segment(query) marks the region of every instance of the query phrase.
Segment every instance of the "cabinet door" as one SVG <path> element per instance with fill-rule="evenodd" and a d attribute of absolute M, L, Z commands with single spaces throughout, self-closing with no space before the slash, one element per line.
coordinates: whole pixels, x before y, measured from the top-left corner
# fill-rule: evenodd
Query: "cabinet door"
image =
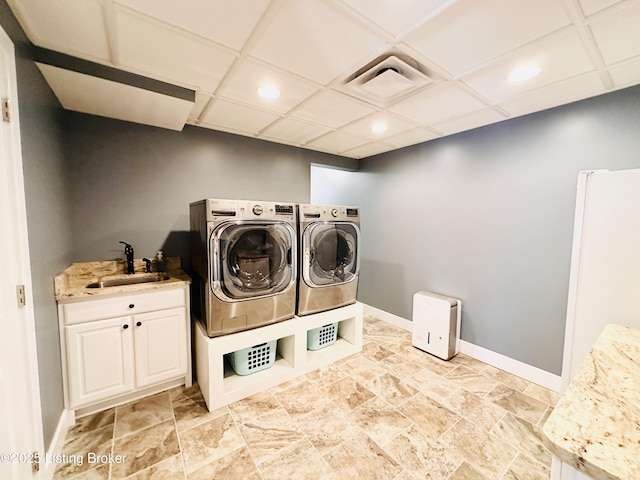
<path fill-rule="evenodd" d="M 74 325 L 65 327 L 66 334 L 70 407 L 74 408 L 132 391 L 134 387 L 133 356 L 133 331 L 132 316 L 117 318 Z"/>
<path fill-rule="evenodd" d="M 187 350 L 186 339 L 187 325 L 185 308 L 173 308 L 134 316 L 134 330 L 136 377 L 136 383 L 139 388 L 175 378 L 185 375 L 187 370 Z"/>

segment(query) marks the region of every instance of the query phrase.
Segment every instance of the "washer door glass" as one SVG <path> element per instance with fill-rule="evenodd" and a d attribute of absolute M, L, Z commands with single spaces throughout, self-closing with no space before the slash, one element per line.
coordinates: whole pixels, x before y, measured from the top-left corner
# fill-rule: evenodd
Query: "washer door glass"
<path fill-rule="evenodd" d="M 276 294 L 285 290 L 295 281 L 295 271 L 292 265 L 292 259 L 295 255 L 294 246 L 295 231 L 288 224 L 276 223 L 264 223 L 254 224 L 237 222 L 222 225 L 215 230 L 211 236 L 210 247 L 214 264 L 212 270 L 212 288 L 218 297 L 229 300 L 247 299 Z"/>
<path fill-rule="evenodd" d="M 356 278 L 359 268 L 358 237 L 359 230 L 355 224 L 334 222 L 332 223 L 312 223 L 304 231 L 305 256 L 303 264 L 303 273 L 305 281 L 312 286 L 324 286 L 350 282 Z"/>

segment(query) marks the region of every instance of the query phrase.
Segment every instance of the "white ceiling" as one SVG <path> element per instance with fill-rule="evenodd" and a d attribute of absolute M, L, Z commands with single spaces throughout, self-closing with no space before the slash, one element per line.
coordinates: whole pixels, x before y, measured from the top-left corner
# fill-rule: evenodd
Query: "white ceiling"
<path fill-rule="evenodd" d="M 640 0 L 163 0 L 7 0 L 34 45 L 196 91 L 194 103 L 173 105 L 173 98 L 154 108 L 154 98 L 142 89 L 130 87 L 121 101 L 105 101 L 107 95 L 119 96 L 119 88 L 102 89 L 101 83 L 110 81 L 71 78 L 81 73 L 56 71 L 41 65 L 42 72 L 65 108 L 180 130 L 185 123 L 349 157 L 361 158 L 579 100 L 640 83 Z M 358 95 L 346 85 L 356 76 L 390 54 L 408 62 L 424 82 L 392 97 L 376 98 Z M 511 83 L 505 79 L 514 67 L 531 62 L 541 68 L 540 74 L 527 82 Z M 281 96 L 273 101 L 258 97 L 257 88 L 267 83 L 279 87 Z M 390 72 L 370 87 L 396 89 L 397 83 L 385 84 Z M 369 126 L 383 120 L 389 127 L 384 133 L 373 133 Z"/>

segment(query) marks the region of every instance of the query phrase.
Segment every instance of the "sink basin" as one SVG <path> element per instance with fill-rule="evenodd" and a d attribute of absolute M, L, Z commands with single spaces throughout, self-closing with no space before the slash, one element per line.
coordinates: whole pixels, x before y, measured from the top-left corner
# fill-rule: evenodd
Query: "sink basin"
<path fill-rule="evenodd" d="M 138 275 L 134 274 L 126 277 L 112 278 L 104 278 L 96 282 L 91 283 L 86 286 L 88 288 L 102 288 L 131 285 L 158 282 L 169 280 L 170 276 L 165 273 L 154 273 L 152 274 L 142 274 Z"/>

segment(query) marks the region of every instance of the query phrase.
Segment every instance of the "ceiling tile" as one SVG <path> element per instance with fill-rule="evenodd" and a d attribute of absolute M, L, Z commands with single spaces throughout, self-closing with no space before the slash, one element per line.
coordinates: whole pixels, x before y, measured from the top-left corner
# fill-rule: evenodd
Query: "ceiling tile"
<path fill-rule="evenodd" d="M 638 57 L 629 61 L 620 63 L 610 68 L 609 71 L 614 81 L 614 84 L 619 87 L 628 86 L 636 84 L 640 81 L 640 57 Z"/>
<path fill-rule="evenodd" d="M 128 67 L 145 72 L 166 81 L 196 89 L 214 91 L 236 56 L 231 52 L 192 35 L 185 34 L 156 22 L 149 22 L 139 15 L 123 10 L 116 11 L 117 19 L 118 43 L 121 62 Z"/>
<path fill-rule="evenodd" d="M 594 69 L 593 65 L 573 27 L 568 27 L 529 44 L 510 53 L 474 72 L 460 79 L 483 95 L 495 101 L 499 101 L 551 83 L 559 81 Z M 542 70 L 536 77 L 524 82 L 511 82 L 506 79 L 512 70 L 523 65 L 534 65 Z"/>
<path fill-rule="evenodd" d="M 606 63 L 610 65 L 623 60 L 640 55 L 640 1 L 621 3 L 619 7 L 595 17 L 590 22 L 590 28 Z"/>
<path fill-rule="evenodd" d="M 332 91 L 322 91 L 312 97 L 290 114 L 291 116 L 297 118 L 337 128 L 375 111 L 375 109 L 345 95 Z"/>
<path fill-rule="evenodd" d="M 251 134 L 256 134 L 273 122 L 279 118 L 277 114 L 256 110 L 249 107 L 220 99 L 215 101 L 202 120 L 203 124 L 214 125 L 240 132 L 245 132 Z"/>
<path fill-rule="evenodd" d="M 465 91 L 451 84 L 443 84 L 419 93 L 388 108 L 388 110 L 399 115 L 403 116 L 420 124 L 426 126 L 469 112 L 480 109 L 485 106 L 482 102 Z"/>
<path fill-rule="evenodd" d="M 493 108 L 485 108 L 480 110 L 467 114 L 439 123 L 433 124 L 432 127 L 446 135 L 448 135 L 494 123 L 508 119 Z"/>
<path fill-rule="evenodd" d="M 69 110 L 175 130 L 181 131 L 193 106 L 193 102 L 108 80 L 44 64 L 37 65 L 63 107 Z"/>
<path fill-rule="evenodd" d="M 196 122 L 199 118 L 205 108 L 212 97 L 212 95 L 197 91 L 195 94 L 195 102 L 191 111 L 189 115 L 189 120 L 192 122 Z"/>
<path fill-rule="evenodd" d="M 352 123 L 342 128 L 341 130 L 374 140 L 379 140 L 391 135 L 414 128 L 415 124 L 409 122 L 383 112 L 376 112 Z M 371 127 L 376 124 L 383 124 L 387 126 L 387 130 L 383 132 L 377 133 L 372 132 Z"/>
<path fill-rule="evenodd" d="M 369 143 L 343 152 L 344 155 L 349 156 L 355 158 L 363 158 L 383 153 L 394 149 L 393 146 L 373 142 L 375 143 Z"/>
<path fill-rule="evenodd" d="M 511 50 L 569 24 L 570 21 L 561 3 L 556 0 L 485 0 L 481 2 L 474 0 L 459 0 L 451 6 L 406 37 L 404 41 L 423 55 L 429 58 L 454 75 L 459 75 Z"/>
<path fill-rule="evenodd" d="M 232 77 L 225 82 L 225 86 L 219 90 L 218 95 L 244 103 L 258 105 L 262 108 L 282 113 L 287 112 L 317 91 L 319 87 L 309 82 L 282 71 L 256 60 L 248 58 L 244 60 L 240 67 L 234 70 Z M 277 86 L 281 93 L 279 98 L 270 100 L 261 98 L 257 93 L 258 88 L 265 85 Z"/>
<path fill-rule="evenodd" d="M 579 0 L 580 7 L 585 15 L 589 16 L 610 6 L 619 2 L 621 0 Z"/>
<path fill-rule="evenodd" d="M 331 152 L 340 153 L 368 143 L 368 140 L 340 131 L 334 131 L 310 142 L 307 145 Z"/>
<path fill-rule="evenodd" d="M 332 130 L 330 128 L 293 119 L 287 118 L 283 118 L 271 125 L 262 133 L 261 138 L 268 138 L 282 140 L 286 140 L 300 144 L 304 144 L 311 140 L 327 133 Z"/>
<path fill-rule="evenodd" d="M 600 94 L 605 92 L 602 82 L 598 74 L 594 72 L 593 72 L 540 88 L 500 103 L 499 105 L 512 115 L 517 116 L 543 110 Z"/>
<path fill-rule="evenodd" d="M 329 2 L 318 0 L 284 2 L 285 8 L 280 8 L 271 20 L 251 54 L 261 59 L 322 84 L 327 84 L 332 80 L 344 74 L 345 70 L 357 65 L 385 45 L 384 39 L 378 37 L 359 23 L 344 15 Z"/>
<path fill-rule="evenodd" d="M 251 2 L 239 2 L 235 0 L 219 0 L 213 1 L 191 0 L 182 0 L 178 2 L 174 0 L 115 0 L 116 2 L 166 22 L 228 46 L 236 50 L 240 50 L 269 4 L 269 0 L 251 0 Z"/>
<path fill-rule="evenodd" d="M 384 140 L 385 143 L 391 144 L 398 148 L 407 146 L 432 140 L 441 136 L 441 134 L 417 126 L 416 128 L 402 132 L 398 134 L 387 137 Z"/>
<path fill-rule="evenodd" d="M 342 0 L 347 4 L 360 13 L 395 36 L 399 35 L 415 25 L 421 23 L 438 9 L 451 3 L 451 0 L 404 0 L 400 3 L 386 0 Z"/>
<path fill-rule="evenodd" d="M 105 28 L 105 24 L 102 5 L 99 0 L 57 0 L 52 2 L 39 0 L 9 0 L 8 2 L 18 18 L 22 21 L 23 28 L 33 43 L 42 47 L 77 56 L 87 57 L 93 60 L 110 61 L 110 55 Z"/>

